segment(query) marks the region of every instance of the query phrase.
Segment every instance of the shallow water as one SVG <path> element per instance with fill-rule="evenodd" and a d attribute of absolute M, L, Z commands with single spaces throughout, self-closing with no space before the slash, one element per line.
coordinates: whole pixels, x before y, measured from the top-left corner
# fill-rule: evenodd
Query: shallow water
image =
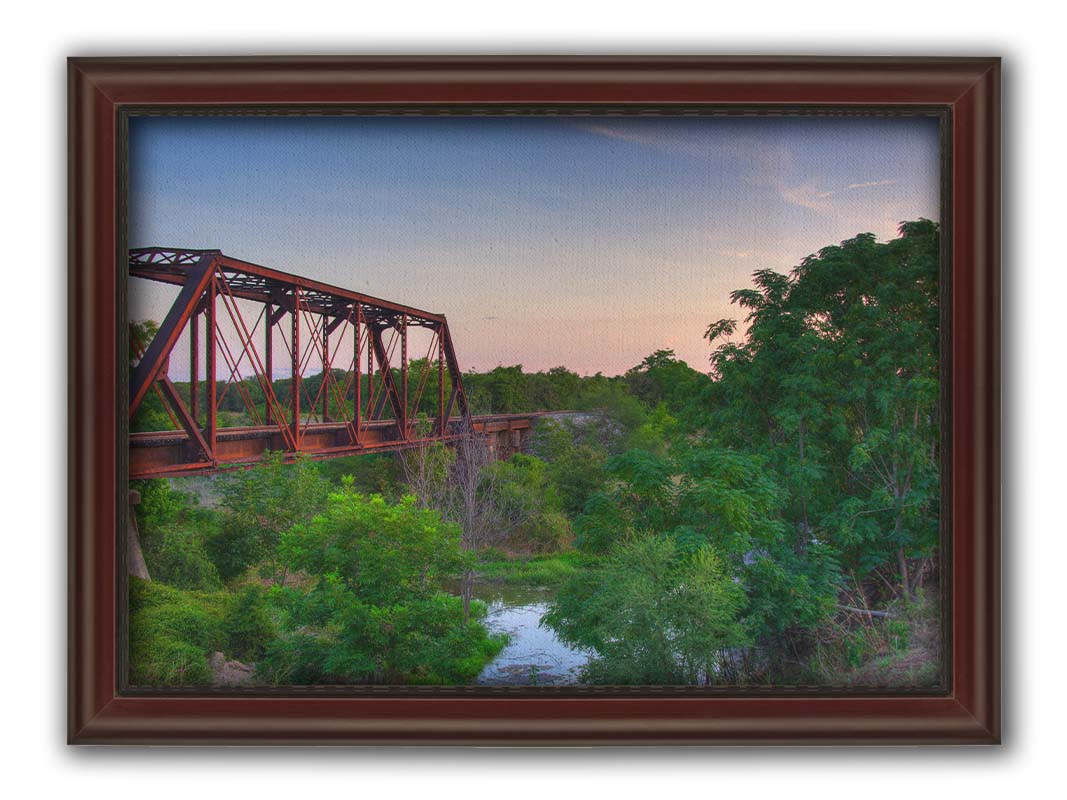
<path fill-rule="evenodd" d="M 505 685 L 520 686 L 569 685 L 578 683 L 580 671 L 589 658 L 588 652 L 572 648 L 560 641 L 552 629 L 539 624 L 554 595 L 554 590 L 545 587 L 495 584 L 479 584 L 474 587 L 474 597 L 486 603 L 490 607 L 484 622 L 491 631 L 509 633 L 510 642 L 483 670 L 474 682 L 481 685 Z"/>

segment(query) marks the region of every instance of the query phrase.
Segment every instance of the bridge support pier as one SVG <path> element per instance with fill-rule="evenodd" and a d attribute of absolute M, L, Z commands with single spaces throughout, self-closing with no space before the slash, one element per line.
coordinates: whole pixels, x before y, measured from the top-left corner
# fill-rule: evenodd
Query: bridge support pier
<path fill-rule="evenodd" d="M 139 539 L 139 530 L 136 516 L 135 507 L 140 504 L 141 497 L 139 492 L 131 489 L 128 494 L 129 522 L 127 541 L 127 559 L 128 575 L 147 581 L 151 580 L 149 574 Z"/>
<path fill-rule="evenodd" d="M 487 435 L 489 452 L 493 460 L 506 460 L 516 453 L 523 452 L 532 433 L 532 427 L 528 418 L 518 422 L 520 426 L 510 427 L 504 427 L 497 430 L 490 430 Z"/>

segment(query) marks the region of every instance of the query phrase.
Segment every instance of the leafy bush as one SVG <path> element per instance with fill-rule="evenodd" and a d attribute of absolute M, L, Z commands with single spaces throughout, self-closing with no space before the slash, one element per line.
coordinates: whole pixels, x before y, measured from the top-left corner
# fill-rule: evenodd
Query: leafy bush
<path fill-rule="evenodd" d="M 209 684 L 211 680 L 211 671 L 207 663 L 210 653 L 223 649 L 226 643 L 225 618 L 227 610 L 226 595 L 186 592 L 162 584 L 156 581 L 148 582 L 130 578 L 130 683 L 141 686 L 176 686 Z"/>
<path fill-rule="evenodd" d="M 709 545 L 691 553 L 681 551 L 671 538 L 643 535 L 616 546 L 598 568 L 583 572 L 563 586 L 544 619 L 566 643 L 596 652 L 583 671 L 586 681 L 603 684 L 685 684 L 714 683 L 720 663 L 729 658 L 729 651 L 747 642 L 740 618 L 745 602 L 744 593 L 724 569 L 720 558 Z"/>
<path fill-rule="evenodd" d="M 606 460 L 606 453 L 603 447 L 583 440 L 585 433 L 572 423 L 561 423 L 551 419 L 542 419 L 537 424 L 531 445 L 531 453 L 548 463 L 548 475 L 559 496 L 563 512 L 572 517 L 580 513 L 589 497 L 601 489 L 606 478 L 603 467 Z"/>
<path fill-rule="evenodd" d="M 666 531 L 671 527 L 675 516 L 676 490 L 673 478 L 677 468 L 667 459 L 642 450 L 632 450 L 608 460 L 605 469 L 609 480 L 603 491 L 592 496 L 586 504 L 583 512 L 575 521 L 578 545 L 586 552 L 605 553 L 617 542 L 624 540 L 638 530 Z"/>
<path fill-rule="evenodd" d="M 634 450 L 643 450 L 655 455 L 664 456 L 668 453 L 671 443 L 675 440 L 677 430 L 679 426 L 678 421 L 669 413 L 665 404 L 661 403 L 650 412 L 645 420 L 631 432 L 626 441 L 627 448 Z"/>
<path fill-rule="evenodd" d="M 250 583 L 240 588 L 232 598 L 224 620 L 226 639 L 226 655 L 244 661 L 254 661 L 262 657 L 268 644 L 276 637 L 275 626 L 268 607 L 267 594 L 264 588 L 260 584 Z"/>
<path fill-rule="evenodd" d="M 245 574 L 252 565 L 268 558 L 268 554 L 261 529 L 250 525 L 238 515 L 227 515 L 219 528 L 205 539 L 205 551 L 215 567 L 222 581 L 229 582 Z"/>
<path fill-rule="evenodd" d="M 343 624 L 337 624 L 337 615 L 328 612 L 328 624 L 299 626 L 271 643 L 257 672 L 270 682 L 281 685 L 347 684 L 358 683 L 451 684 L 470 682 L 506 643 L 506 636 L 488 634 L 482 625 L 473 621 L 464 624 L 462 599 L 438 592 L 429 598 L 388 607 L 353 602 L 346 606 Z M 485 605 L 475 600 L 472 604 L 472 618 L 484 617 Z"/>
<path fill-rule="evenodd" d="M 236 593 L 224 592 L 185 591 L 157 582 L 130 578 L 130 683 L 141 686 L 177 686 L 210 684 L 213 676 L 207 660 L 214 652 L 222 652 L 231 659 L 254 660 L 269 646 L 275 634 L 269 614 L 264 589 L 255 585 L 246 586 Z"/>
<path fill-rule="evenodd" d="M 419 507 L 411 496 L 393 505 L 380 496 L 363 496 L 350 489 L 330 494 L 323 514 L 283 534 L 278 551 L 287 568 L 309 574 L 314 584 L 307 590 L 275 587 L 273 591 L 286 619 L 286 634 L 267 649 L 261 672 L 277 683 L 435 683 L 463 682 L 472 678 L 505 640 L 490 636 L 476 618 L 485 613 L 484 605 L 473 602 L 471 619 L 465 619 L 462 600 L 443 592 L 443 586 L 469 566 L 469 556 L 460 549 L 460 528 L 443 521 L 438 512 Z"/>
<path fill-rule="evenodd" d="M 150 574 L 154 579 L 180 588 L 206 590 L 217 589 L 220 584 L 219 575 L 206 546 L 218 525 L 220 516 L 217 512 L 198 506 L 194 495 L 175 490 L 166 478 L 134 481 L 130 486 L 140 492 L 140 502 L 135 508 L 143 553 Z"/>
<path fill-rule="evenodd" d="M 130 487 L 140 493 L 140 502 L 136 509 L 140 527 L 144 533 L 177 520 L 193 505 L 190 495 L 174 490 L 167 479 L 157 478 L 132 481 Z"/>
<path fill-rule="evenodd" d="M 403 492 L 403 471 L 400 461 L 396 455 L 391 453 L 372 453 L 340 458 L 328 459 L 315 464 L 322 477 L 334 487 L 340 486 L 343 477 L 350 477 L 356 490 L 365 494 L 379 494 L 387 498 L 395 500 L 399 499 Z"/>
<path fill-rule="evenodd" d="M 205 536 L 201 531 L 177 524 L 169 524 L 144 536 L 143 551 L 149 574 L 156 580 L 182 589 L 205 590 L 220 588 L 220 576 L 205 546 Z"/>
<path fill-rule="evenodd" d="M 606 493 L 599 493 L 592 496 L 585 505 L 585 511 L 574 521 L 575 539 L 576 545 L 582 552 L 596 554 L 606 554 L 616 542 L 625 538 L 630 527 L 630 520 L 624 509 L 611 497 Z"/>
<path fill-rule="evenodd" d="M 221 483 L 222 507 L 228 514 L 222 530 L 210 546 L 220 573 L 232 578 L 241 574 L 253 563 L 262 562 L 268 577 L 273 580 L 284 580 L 283 568 L 277 559 L 276 548 L 282 533 L 297 524 L 306 521 L 323 508 L 330 486 L 320 474 L 314 463 L 302 458 L 288 465 L 282 453 L 267 453 L 261 463 L 249 470 L 232 473 Z"/>
<path fill-rule="evenodd" d="M 524 529 L 526 542 L 531 550 L 535 552 L 547 553 L 558 552 L 572 546 L 574 538 L 570 521 L 561 511 L 544 511 L 529 520 Z"/>
<path fill-rule="evenodd" d="M 493 484 L 497 515 L 500 527 L 508 532 L 509 540 L 529 550 L 544 552 L 560 550 L 570 545 L 572 538 L 570 523 L 561 510 L 561 500 L 550 478 L 546 463 L 538 458 L 520 453 L 505 461 L 495 462 L 487 466 L 488 479 Z"/>

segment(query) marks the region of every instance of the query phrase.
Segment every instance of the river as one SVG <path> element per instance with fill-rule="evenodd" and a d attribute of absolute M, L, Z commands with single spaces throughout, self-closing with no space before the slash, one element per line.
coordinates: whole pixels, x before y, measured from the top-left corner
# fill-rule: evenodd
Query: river
<path fill-rule="evenodd" d="M 540 620 L 554 596 L 555 590 L 539 586 L 492 583 L 481 583 L 474 586 L 474 597 L 486 603 L 489 607 L 485 623 L 492 632 L 506 632 L 511 637 L 505 648 L 484 668 L 474 682 L 480 685 L 506 685 L 521 686 L 570 685 L 579 683 L 579 672 L 590 656 L 587 652 L 575 649 L 561 642 L 552 629 L 540 625 Z"/>

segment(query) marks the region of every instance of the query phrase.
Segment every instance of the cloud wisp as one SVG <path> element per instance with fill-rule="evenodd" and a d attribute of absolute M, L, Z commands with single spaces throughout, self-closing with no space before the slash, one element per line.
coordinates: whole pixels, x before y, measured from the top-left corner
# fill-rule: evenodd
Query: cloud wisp
<path fill-rule="evenodd" d="M 887 179 L 883 180 L 871 181 L 866 182 L 849 184 L 846 188 L 850 190 L 855 189 L 890 186 L 896 184 L 896 180 Z"/>
<path fill-rule="evenodd" d="M 621 125 L 579 124 L 578 128 L 590 134 L 627 142 L 656 150 L 669 155 L 680 155 L 707 161 L 735 160 L 749 169 L 753 177 L 767 174 L 780 173 L 790 168 L 793 162 L 793 156 L 789 148 L 780 143 L 768 141 L 761 137 L 753 136 L 742 137 L 738 136 L 694 136 L 691 131 L 652 130 L 644 131 L 632 126 Z"/>
<path fill-rule="evenodd" d="M 892 178 L 851 183 L 837 189 L 825 190 L 811 181 L 799 181 L 788 176 L 795 168 L 795 161 L 790 150 L 781 144 L 764 141 L 758 137 L 734 137 L 728 140 L 694 136 L 691 131 L 665 132 L 661 130 L 644 131 L 632 126 L 596 124 L 578 124 L 579 129 L 591 134 L 650 148 L 669 155 L 679 155 L 707 161 L 736 160 L 747 172 L 743 179 L 749 184 L 772 190 L 785 204 L 820 212 L 834 211 L 833 199 L 846 191 L 893 186 L 898 182 Z"/>

